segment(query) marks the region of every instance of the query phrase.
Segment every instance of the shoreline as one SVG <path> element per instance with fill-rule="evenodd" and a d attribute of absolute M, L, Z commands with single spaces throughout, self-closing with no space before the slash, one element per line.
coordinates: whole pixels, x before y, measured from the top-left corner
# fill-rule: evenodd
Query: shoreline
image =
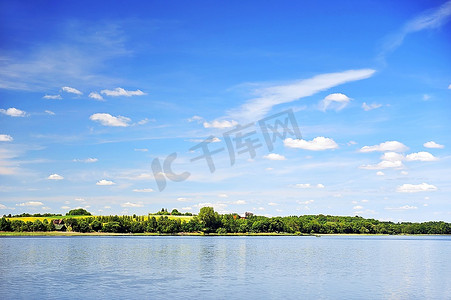
<path fill-rule="evenodd" d="M 65 236 L 69 237 L 74 236 L 203 236 L 207 237 L 228 236 L 296 236 L 305 237 L 338 236 L 447 236 L 447 234 L 399 234 L 395 235 L 383 234 L 301 234 L 279 233 L 228 233 L 224 234 L 196 232 L 184 232 L 171 234 L 157 233 L 119 233 L 97 232 L 82 233 L 80 232 L 63 232 L 59 231 L 37 232 L 8 232 L 0 231 L 0 237 L 19 237 L 48 236 Z"/>

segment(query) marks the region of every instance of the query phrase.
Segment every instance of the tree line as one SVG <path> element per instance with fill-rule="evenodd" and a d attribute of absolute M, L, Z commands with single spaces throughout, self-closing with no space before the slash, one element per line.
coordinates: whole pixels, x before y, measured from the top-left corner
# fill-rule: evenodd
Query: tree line
<path fill-rule="evenodd" d="M 58 225 L 64 224 L 64 229 L 69 231 L 80 232 L 136 233 L 158 233 L 162 234 L 191 233 L 197 232 L 222 234 L 233 233 L 277 233 L 300 234 L 389 234 L 393 235 L 400 234 L 451 234 L 451 224 L 440 221 L 417 223 L 406 222 L 398 223 L 363 218 L 358 216 L 352 217 L 343 216 L 313 215 L 279 217 L 251 216 L 243 218 L 236 214 L 219 214 L 211 207 L 202 207 L 198 215 L 187 221 L 179 219 L 171 219 L 165 215 L 157 216 L 153 215 L 143 216 L 90 216 L 83 218 L 68 218 L 60 220 Z M 25 222 L 20 220 L 10 220 L 4 217 L 0 221 L 0 231 L 55 231 L 55 225 L 53 221 L 39 220 Z"/>

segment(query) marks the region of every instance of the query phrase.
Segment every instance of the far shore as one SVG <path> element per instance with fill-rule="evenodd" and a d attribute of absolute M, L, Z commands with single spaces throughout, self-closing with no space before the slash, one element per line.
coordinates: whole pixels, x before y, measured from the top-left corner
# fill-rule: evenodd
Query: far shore
<path fill-rule="evenodd" d="M 441 234 L 400 234 L 396 235 L 382 234 L 302 234 L 280 233 L 228 233 L 224 234 L 196 232 L 184 232 L 171 234 L 157 233 L 119 233 L 97 232 L 82 233 L 78 232 L 61 231 L 39 232 L 8 232 L 0 231 L 0 237 L 10 237 L 21 236 L 25 237 L 40 236 L 68 236 L 66 237 L 75 236 L 208 236 L 277 236 L 314 236 L 318 237 L 325 236 L 437 236 Z"/>

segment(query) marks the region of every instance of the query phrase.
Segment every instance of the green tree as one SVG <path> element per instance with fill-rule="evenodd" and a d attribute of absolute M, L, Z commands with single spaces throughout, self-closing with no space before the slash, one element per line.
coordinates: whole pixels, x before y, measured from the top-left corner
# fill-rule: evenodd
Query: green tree
<path fill-rule="evenodd" d="M 214 211 L 213 207 L 202 207 L 198 215 L 198 220 L 200 221 L 204 228 L 205 232 L 215 232 L 216 230 L 220 225 L 220 218 L 218 213 Z"/>
<path fill-rule="evenodd" d="M 79 209 L 74 209 L 69 211 L 66 215 L 70 215 L 75 216 L 81 215 L 85 216 L 85 215 L 89 216 L 92 214 L 86 210 L 82 208 L 77 208 Z"/>

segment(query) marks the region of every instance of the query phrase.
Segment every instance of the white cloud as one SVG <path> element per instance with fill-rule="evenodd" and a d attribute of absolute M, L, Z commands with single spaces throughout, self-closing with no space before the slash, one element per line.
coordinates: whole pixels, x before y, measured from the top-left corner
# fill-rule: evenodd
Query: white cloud
<path fill-rule="evenodd" d="M 359 167 L 362 169 L 375 170 L 391 168 L 399 168 L 403 167 L 403 165 L 401 161 L 389 161 L 385 160 L 378 163 L 379 164 L 367 165 L 363 165 Z"/>
<path fill-rule="evenodd" d="M 1 204 L 0 205 L 0 209 L 7 209 L 7 207 L 5 205 Z"/>
<path fill-rule="evenodd" d="M 74 159 L 73 161 L 77 162 L 92 163 L 96 162 L 99 160 L 96 158 L 88 158 L 84 159 Z"/>
<path fill-rule="evenodd" d="M 311 141 L 309 141 L 301 139 L 296 139 L 288 138 L 284 140 L 284 144 L 286 147 L 293 148 L 297 148 L 314 151 L 320 151 L 330 149 L 334 149 L 338 148 L 338 146 L 334 140 L 329 138 L 323 137 L 320 136 L 315 138 Z"/>
<path fill-rule="evenodd" d="M 436 191 L 437 189 L 437 187 L 436 186 L 425 183 L 414 185 L 416 184 L 404 184 L 400 186 L 398 186 L 397 191 L 397 192 L 410 193 L 422 192 L 429 191 Z"/>
<path fill-rule="evenodd" d="M 426 29 L 437 28 L 446 23 L 448 19 L 451 14 L 451 1 L 448 1 L 443 4 L 435 9 L 429 10 L 419 16 L 408 22 L 396 33 L 390 36 L 387 40 L 379 56 L 380 58 L 384 59 L 387 54 L 394 51 L 396 49 L 402 44 L 405 38 L 408 34 Z"/>
<path fill-rule="evenodd" d="M 76 198 L 73 200 L 80 202 L 85 202 L 87 201 L 83 198 Z"/>
<path fill-rule="evenodd" d="M 249 100 L 240 107 L 229 112 L 228 115 L 236 119 L 250 121 L 256 121 L 266 115 L 275 105 L 292 102 L 301 98 L 310 96 L 318 92 L 323 91 L 341 84 L 353 81 L 365 79 L 371 77 L 375 72 L 375 70 L 369 69 L 362 69 L 358 70 L 350 70 L 342 72 L 322 74 L 311 78 L 297 81 L 293 83 L 282 85 L 266 87 L 253 91 L 259 97 Z"/>
<path fill-rule="evenodd" d="M 135 148 L 134 151 L 141 152 L 148 152 L 148 149 L 144 148 L 138 149 Z"/>
<path fill-rule="evenodd" d="M 435 161 L 439 159 L 431 154 L 432 153 L 422 151 L 422 152 L 413 153 L 409 154 L 406 156 L 406 160 L 411 161 Z"/>
<path fill-rule="evenodd" d="M 103 98 L 99 93 L 95 92 L 91 92 L 88 96 L 90 98 L 101 101 L 103 100 Z"/>
<path fill-rule="evenodd" d="M 150 120 L 148 118 L 144 118 L 146 119 L 141 120 L 136 124 L 141 125 L 147 124 Z"/>
<path fill-rule="evenodd" d="M 300 188 L 310 188 L 311 186 L 311 184 L 307 183 L 305 184 L 296 184 L 295 187 Z"/>
<path fill-rule="evenodd" d="M 120 127 L 125 127 L 129 126 L 130 118 L 119 116 L 116 117 L 106 113 L 97 113 L 92 115 L 91 114 L 90 119 L 93 121 L 97 121 L 101 123 L 101 124 L 105 126 Z"/>
<path fill-rule="evenodd" d="M 193 117 L 189 118 L 188 117 L 188 122 L 193 122 L 195 121 L 199 123 L 203 121 L 205 119 L 199 116 L 195 115 Z"/>
<path fill-rule="evenodd" d="M 244 200 L 238 200 L 234 202 L 231 203 L 233 204 L 240 205 L 244 205 L 248 203 Z"/>
<path fill-rule="evenodd" d="M 99 181 L 95 184 L 101 186 L 106 186 L 112 185 L 116 184 L 112 181 L 107 180 L 103 179 Z"/>
<path fill-rule="evenodd" d="M 378 176 L 384 176 L 385 174 L 381 171 L 379 171 L 375 174 Z"/>
<path fill-rule="evenodd" d="M 448 87 L 448 89 L 451 89 L 451 83 Z"/>
<path fill-rule="evenodd" d="M 299 204 L 304 205 L 308 205 L 313 203 L 315 201 L 313 200 L 301 201 L 297 200 L 299 201 L 295 201 Z"/>
<path fill-rule="evenodd" d="M 381 160 L 390 161 L 400 161 L 404 159 L 404 156 L 401 154 L 394 152 L 386 152 L 381 156 Z"/>
<path fill-rule="evenodd" d="M 84 94 L 80 91 L 74 88 L 65 86 L 66 87 L 62 87 L 62 90 L 65 92 L 75 94 L 77 95 L 81 95 Z"/>
<path fill-rule="evenodd" d="M 384 208 L 387 210 L 414 210 L 418 208 L 415 206 L 404 205 L 404 206 L 393 208 L 389 208 L 391 207 Z"/>
<path fill-rule="evenodd" d="M 274 153 L 270 153 L 270 154 L 264 156 L 264 158 L 268 159 L 269 160 L 285 160 L 286 158 L 282 155 Z"/>
<path fill-rule="evenodd" d="M 183 207 L 182 210 L 185 211 L 191 211 L 192 209 L 192 207 Z"/>
<path fill-rule="evenodd" d="M 9 135 L 4 134 L 0 134 L 0 142 L 8 142 L 13 141 L 13 138 Z"/>
<path fill-rule="evenodd" d="M 227 204 L 223 203 L 212 203 L 206 202 L 208 203 L 199 203 L 193 206 L 200 209 L 200 208 L 205 207 L 213 207 L 215 211 L 216 211 L 221 214 L 226 213 L 228 212 L 225 210 L 227 206 Z"/>
<path fill-rule="evenodd" d="M 269 202 L 268 205 L 271 206 L 276 206 L 280 204 L 278 204 L 273 202 Z"/>
<path fill-rule="evenodd" d="M 368 111 L 382 107 L 382 104 L 373 103 L 371 104 L 367 104 L 365 101 L 362 105 L 362 108 L 366 111 Z"/>
<path fill-rule="evenodd" d="M 203 142 L 212 143 L 222 142 L 220 141 L 222 140 L 216 137 L 211 137 L 213 138 L 201 139 L 191 139 L 187 140 L 190 142 L 201 143 Z"/>
<path fill-rule="evenodd" d="M 363 209 L 363 206 L 354 206 L 353 208 L 354 210 L 358 210 Z"/>
<path fill-rule="evenodd" d="M 135 203 L 127 202 L 122 204 L 121 203 L 121 207 L 143 207 L 144 205 L 139 203 Z"/>
<path fill-rule="evenodd" d="M 326 187 L 322 184 L 313 185 L 309 183 L 302 183 L 298 184 L 294 184 L 296 185 L 293 187 L 305 189 L 312 188 L 316 188 L 321 189 Z"/>
<path fill-rule="evenodd" d="M 189 199 L 191 198 L 180 197 L 175 200 L 182 202 L 186 202 L 192 199 Z"/>
<path fill-rule="evenodd" d="M 149 173 L 142 173 L 134 177 L 133 177 L 129 179 L 136 180 L 144 180 L 153 178 L 153 175 Z"/>
<path fill-rule="evenodd" d="M 133 192 L 142 192 L 146 193 L 149 192 L 153 192 L 154 190 L 150 188 L 145 188 L 147 189 L 134 189 Z"/>
<path fill-rule="evenodd" d="M 18 206 L 30 206 L 32 207 L 41 206 L 45 205 L 41 202 L 37 201 L 31 201 L 27 202 L 18 204 L 15 205 Z"/>
<path fill-rule="evenodd" d="M 45 110 L 45 114 L 46 113 L 50 115 L 55 115 L 55 113 L 54 112 L 49 110 Z"/>
<path fill-rule="evenodd" d="M 433 141 L 430 141 L 423 144 L 423 146 L 427 148 L 435 148 L 442 149 L 446 146 L 437 143 Z"/>
<path fill-rule="evenodd" d="M 63 99 L 60 95 L 46 95 L 41 98 L 45 99 L 59 100 Z"/>
<path fill-rule="evenodd" d="M 68 206 L 62 206 L 61 209 L 68 210 L 71 208 Z"/>
<path fill-rule="evenodd" d="M 430 95 L 426 94 L 423 95 L 423 100 L 426 101 L 427 101 L 432 97 Z"/>
<path fill-rule="evenodd" d="M 49 175 L 47 179 L 52 180 L 60 180 L 64 179 L 64 177 L 58 174 L 53 174 Z"/>
<path fill-rule="evenodd" d="M 400 171 L 401 175 L 408 175 L 408 172 L 406 171 L 401 171 L 401 173 Z"/>
<path fill-rule="evenodd" d="M 224 193 L 220 193 L 222 194 L 218 194 L 218 197 L 223 198 L 228 198 L 228 195 Z"/>
<path fill-rule="evenodd" d="M 339 111 L 346 107 L 351 100 L 349 97 L 341 93 L 332 93 L 334 94 L 330 94 L 323 99 L 320 103 L 320 108 L 322 111 L 326 111 L 328 109 L 332 109 L 338 111 Z"/>
<path fill-rule="evenodd" d="M 124 96 L 128 97 L 133 96 L 139 96 L 146 95 L 146 93 L 145 93 L 138 89 L 139 90 L 133 91 L 129 91 L 119 87 L 112 90 L 108 90 L 106 89 L 101 91 L 101 95 L 102 94 L 109 96 Z"/>
<path fill-rule="evenodd" d="M 13 108 L 12 108 L 5 109 L 0 109 L 0 112 L 6 115 L 13 117 L 25 117 L 27 115 L 26 112 L 19 109 Z"/>
<path fill-rule="evenodd" d="M 203 124 L 204 128 L 216 128 L 220 129 L 229 128 L 233 127 L 238 124 L 237 122 L 233 120 L 229 121 L 225 120 L 221 121 L 217 120 L 215 120 L 211 122 L 204 122 Z"/>
<path fill-rule="evenodd" d="M 360 149 L 360 152 L 367 152 L 382 151 L 380 152 L 387 151 L 402 152 L 407 150 L 409 148 L 408 147 L 401 143 L 397 141 L 388 141 L 382 143 L 378 145 L 370 146 L 365 146 Z"/>

